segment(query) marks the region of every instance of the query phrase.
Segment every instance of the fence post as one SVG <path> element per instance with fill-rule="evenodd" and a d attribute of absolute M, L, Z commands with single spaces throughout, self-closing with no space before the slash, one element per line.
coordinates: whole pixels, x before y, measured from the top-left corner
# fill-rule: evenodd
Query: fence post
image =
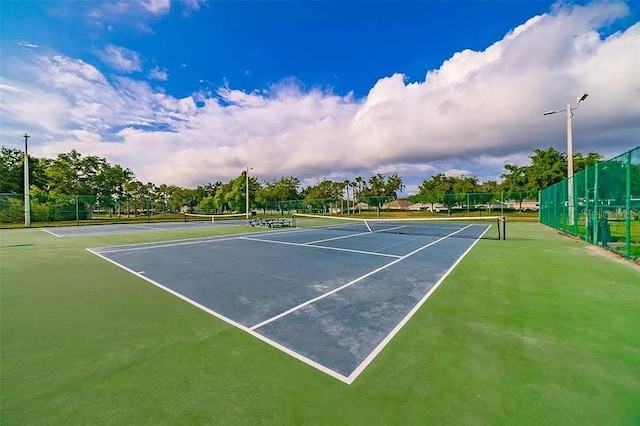
<path fill-rule="evenodd" d="M 542 200 L 542 190 L 538 190 L 538 204 L 539 208 L 538 211 L 539 219 L 539 223 L 544 223 L 543 217 Z"/>
<path fill-rule="evenodd" d="M 576 188 L 577 190 L 577 180 L 573 176 L 568 184 L 572 186 L 571 190 L 571 194 L 573 194 L 572 199 L 572 204 L 571 208 L 573 209 L 574 220 L 573 235 L 579 238 L 579 229 L 578 225 L 579 219 L 578 214 L 578 204 L 577 199 L 578 201 L 577 193 Z"/>
<path fill-rule="evenodd" d="M 594 186 L 594 199 L 593 222 L 593 244 L 598 245 L 599 218 L 598 197 L 598 186 L 599 164 L 597 161 L 595 165 Z"/>
<path fill-rule="evenodd" d="M 625 257 L 630 258 L 631 242 L 631 167 L 632 161 L 631 150 L 629 150 L 627 154 L 627 162 L 626 185 L 626 236 L 625 253 Z"/>
<path fill-rule="evenodd" d="M 588 180 L 588 176 L 590 167 L 586 167 L 584 171 L 585 176 L 584 177 L 584 184 L 585 188 L 584 197 L 585 224 L 585 241 L 589 242 L 589 197 Z"/>

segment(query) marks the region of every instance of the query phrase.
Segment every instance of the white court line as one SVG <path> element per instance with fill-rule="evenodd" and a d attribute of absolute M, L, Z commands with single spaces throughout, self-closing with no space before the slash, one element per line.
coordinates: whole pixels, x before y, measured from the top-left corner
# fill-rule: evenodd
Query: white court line
<path fill-rule="evenodd" d="M 336 237 L 319 240 L 303 243 L 305 245 L 315 244 L 317 243 L 331 241 L 348 238 L 351 238 L 364 235 L 368 235 L 372 233 L 378 233 L 386 231 L 394 230 L 396 229 L 403 228 L 406 226 L 396 226 L 398 227 L 389 228 L 382 230 L 367 232 L 358 233 L 350 235 Z M 317 228 L 320 229 L 322 228 Z"/>
<path fill-rule="evenodd" d="M 347 377 L 292 350 L 282 345 L 217 312 L 212 310 L 181 294 L 147 277 L 96 252 L 88 248 L 86 250 L 95 255 L 113 264 L 138 277 L 167 292 L 206 312 L 215 317 L 235 327 L 295 358 L 345 383 L 350 384 Z"/>
<path fill-rule="evenodd" d="M 414 237 L 407 240 L 400 241 L 380 248 L 378 251 L 382 251 L 394 247 L 401 245 L 403 245 L 416 240 L 426 238 L 429 236 L 422 235 L 418 235 Z"/>
<path fill-rule="evenodd" d="M 137 229 L 141 229 L 156 230 L 163 230 L 162 227 L 156 227 L 137 225 L 128 225 L 129 227 Z"/>
<path fill-rule="evenodd" d="M 186 245 L 199 244 L 221 241 L 226 241 L 240 239 L 247 235 L 256 235 L 260 236 L 280 234 L 285 234 L 297 232 L 303 232 L 312 231 L 312 229 L 302 229 L 300 230 L 264 232 L 258 233 L 252 232 L 240 233 L 229 236 L 205 237 L 203 238 L 176 240 L 169 241 L 152 245 L 154 243 L 143 243 L 133 244 L 112 249 L 105 247 L 103 251 L 102 248 L 94 248 L 91 250 L 99 250 L 100 253 L 110 253 L 126 251 L 143 250 Z"/>
<path fill-rule="evenodd" d="M 358 233 L 349 235 L 336 237 L 332 238 L 324 239 L 302 243 L 304 245 L 314 244 L 322 242 L 332 241 L 341 239 L 357 237 L 358 236 L 367 235 L 372 233 L 367 231 L 367 232 Z"/>
<path fill-rule="evenodd" d="M 61 238 L 61 236 L 53 232 L 48 230 L 49 229 L 42 229 L 42 231 L 46 232 L 58 238 Z"/>
<path fill-rule="evenodd" d="M 385 257 L 400 258 L 400 256 L 394 255 L 375 252 L 366 251 L 350 249 L 326 246 L 311 245 L 307 243 L 297 243 L 274 240 L 262 239 L 255 238 L 249 237 L 239 237 L 239 239 L 247 240 L 252 241 L 265 242 L 275 244 L 289 245 L 293 246 L 317 248 L 326 250 L 330 250 L 348 252 Z"/>
<path fill-rule="evenodd" d="M 400 330 L 420 308 L 462 260 L 466 256 L 482 237 L 490 228 L 488 226 L 485 230 L 455 262 L 442 276 L 427 293 L 392 330 L 360 364 L 348 377 L 348 384 L 351 384 L 374 359 Z"/>
<path fill-rule="evenodd" d="M 341 286 L 321 295 L 300 304 L 251 327 L 250 328 L 251 330 L 255 330 L 292 313 L 304 307 L 355 284 L 360 281 L 381 271 L 409 257 L 462 231 L 471 226 L 469 225 L 423 246 L 393 261 L 355 279 Z"/>

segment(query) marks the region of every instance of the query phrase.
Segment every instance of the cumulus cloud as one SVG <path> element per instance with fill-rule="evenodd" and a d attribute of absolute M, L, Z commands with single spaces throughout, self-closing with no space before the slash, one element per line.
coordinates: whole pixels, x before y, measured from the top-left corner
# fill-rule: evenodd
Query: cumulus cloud
<path fill-rule="evenodd" d="M 97 55 L 102 61 L 104 63 L 117 71 L 124 73 L 130 73 L 142 70 L 140 55 L 136 52 L 123 47 L 119 47 L 111 44 L 104 47 L 104 49 L 96 53 Z"/>
<path fill-rule="evenodd" d="M 168 13 L 170 9 L 171 4 L 170 0 L 141 0 L 140 3 L 145 10 L 154 15 L 162 15 Z"/>
<path fill-rule="evenodd" d="M 169 76 L 168 72 L 166 68 L 161 68 L 157 66 L 156 66 L 150 70 L 149 74 L 149 78 L 155 80 L 164 81 L 168 80 L 168 76 Z"/>
<path fill-rule="evenodd" d="M 107 157 L 111 161 L 132 169 L 140 180 L 183 185 L 193 185 L 237 176 L 248 163 L 262 180 L 293 174 L 308 182 L 330 176 L 337 179 L 397 172 L 405 178 L 408 190 L 414 190 L 422 179 L 436 173 L 475 175 L 481 178 L 497 178 L 506 162 L 525 162 L 532 149 L 551 145 L 563 150 L 566 142 L 565 120 L 558 116 L 542 117 L 543 110 L 561 109 L 583 91 L 591 94 L 574 116 L 574 148 L 579 151 L 596 150 L 609 155 L 630 148 L 639 135 L 640 59 L 637 49 L 640 36 L 640 23 L 604 38 L 598 32 L 629 12 L 623 3 L 596 3 L 585 6 L 560 5 L 550 13 L 531 18 L 482 51 L 459 51 L 437 68 L 425 71 L 425 80 L 412 82 L 400 73 L 380 78 L 362 100 L 320 89 L 303 90 L 294 80 L 286 80 L 261 92 L 247 92 L 227 86 L 194 91 L 193 95 L 179 99 L 151 87 L 147 82 L 125 77 L 106 77 L 88 62 L 60 55 L 41 55 L 16 67 L 20 74 L 0 79 L 3 144 L 5 135 L 29 131 L 36 155 L 54 156 L 74 148 L 83 153 Z M 140 70 L 140 59 L 118 62 L 121 70 Z"/>
<path fill-rule="evenodd" d="M 114 31 L 114 25 L 131 27 L 142 33 L 153 33 L 152 25 L 155 20 L 171 12 L 171 0 L 106 0 L 98 2 L 81 2 L 76 5 L 81 8 L 86 5 L 89 9 L 85 11 L 86 22 L 89 26 L 101 29 L 105 29 L 109 32 Z M 186 6 L 190 13 L 199 10 L 191 6 Z"/>

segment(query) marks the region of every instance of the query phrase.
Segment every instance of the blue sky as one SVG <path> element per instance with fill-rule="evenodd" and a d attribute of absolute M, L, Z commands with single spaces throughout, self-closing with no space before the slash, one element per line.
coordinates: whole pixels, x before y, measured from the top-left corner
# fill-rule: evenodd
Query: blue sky
<path fill-rule="evenodd" d="M 574 119 L 576 150 L 614 154 L 638 144 L 640 82 L 638 3 L 610 2 L 553 3 L 541 1 L 483 2 L 217 2 L 149 0 L 118 2 L 1 2 L 1 38 L 0 87 L 3 100 L 0 135 L 2 146 L 20 146 L 20 135 L 28 130 L 35 155 L 54 156 L 74 148 L 83 153 L 102 156 L 132 169 L 141 180 L 190 186 L 234 177 L 248 163 L 263 180 L 294 173 L 308 184 L 324 177 L 342 179 L 379 172 L 403 174 L 410 193 L 425 178 L 435 173 L 475 175 L 482 179 L 497 178 L 506 162 L 524 163 L 533 148 L 552 146 L 565 150 L 564 120 L 559 116 L 542 118 L 540 112 L 561 107 L 585 90 L 591 94 Z"/>

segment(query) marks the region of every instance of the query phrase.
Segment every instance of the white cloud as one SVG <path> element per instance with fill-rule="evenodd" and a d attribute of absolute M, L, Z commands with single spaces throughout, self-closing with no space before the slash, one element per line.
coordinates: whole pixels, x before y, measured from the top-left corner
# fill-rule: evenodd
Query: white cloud
<path fill-rule="evenodd" d="M 448 177 L 468 177 L 472 176 L 472 174 L 469 170 L 453 169 L 449 169 L 445 171 L 444 170 L 444 175 Z"/>
<path fill-rule="evenodd" d="M 41 47 L 37 45 L 26 41 L 20 41 L 16 43 L 21 47 L 32 48 L 38 48 Z"/>
<path fill-rule="evenodd" d="M 114 31 L 114 24 L 117 24 L 119 29 L 124 26 L 134 28 L 138 31 L 144 33 L 154 33 L 152 25 L 155 20 L 167 14 L 171 11 L 171 0 L 110 0 L 112 1 L 88 2 L 90 8 L 85 14 L 86 23 L 91 27 L 105 30 L 110 33 Z"/>
<path fill-rule="evenodd" d="M 74 148 L 86 154 L 99 155 L 131 169 L 144 181 L 190 185 L 234 177 L 249 163 L 261 180 L 292 174 L 309 183 L 330 175 L 341 179 L 378 172 L 402 174 L 408 190 L 414 190 L 418 182 L 434 173 L 455 173 L 484 178 L 498 177 L 505 162 L 525 162 L 533 149 L 553 146 L 563 150 L 566 143 L 566 122 L 560 116 L 542 117 L 541 112 L 553 108 L 561 109 L 584 90 L 591 94 L 574 116 L 574 149 L 578 151 L 622 152 L 636 143 L 640 128 L 639 104 L 640 94 L 640 57 L 637 50 L 640 22 L 603 40 L 597 32 L 628 12 L 622 3 L 596 3 L 586 6 L 559 5 L 555 12 L 532 18 L 483 51 L 463 51 L 452 56 L 436 70 L 425 70 L 425 81 L 409 82 L 401 73 L 379 79 L 364 99 L 354 99 L 352 94 L 341 96 L 318 89 L 304 91 L 296 82 L 289 79 L 260 92 L 247 92 L 229 87 L 209 88 L 194 87 L 194 95 L 179 100 L 151 87 L 148 83 L 124 77 L 108 78 L 87 62 L 63 56 L 37 56 L 38 61 L 18 64 L 15 75 L 0 79 L 4 102 L 0 106 L 2 135 L 29 131 L 36 155 L 54 156 Z M 141 68 L 138 54 L 115 63 L 128 72 Z"/>
<path fill-rule="evenodd" d="M 185 12 L 184 10 L 184 15 L 189 15 L 190 13 L 199 11 L 201 6 L 202 5 L 206 4 L 206 0 L 183 0 L 182 2 L 184 6 Z"/>
<path fill-rule="evenodd" d="M 21 92 L 21 90 L 20 89 L 10 85 L 6 84 L 0 84 L 0 91 L 14 92 Z"/>
<path fill-rule="evenodd" d="M 162 69 L 157 66 L 156 66 L 150 70 L 149 74 L 149 78 L 152 79 L 157 80 L 164 81 L 168 80 L 168 72 L 166 68 L 162 68 Z"/>
<path fill-rule="evenodd" d="M 154 15 L 163 15 L 169 12 L 171 4 L 170 0 L 141 0 L 140 3 L 143 8 L 150 13 Z"/>
<path fill-rule="evenodd" d="M 96 53 L 99 58 L 107 65 L 119 72 L 128 73 L 139 71 L 142 69 L 140 55 L 136 52 L 123 47 L 119 47 L 111 44 L 104 47 L 104 49 Z"/>

